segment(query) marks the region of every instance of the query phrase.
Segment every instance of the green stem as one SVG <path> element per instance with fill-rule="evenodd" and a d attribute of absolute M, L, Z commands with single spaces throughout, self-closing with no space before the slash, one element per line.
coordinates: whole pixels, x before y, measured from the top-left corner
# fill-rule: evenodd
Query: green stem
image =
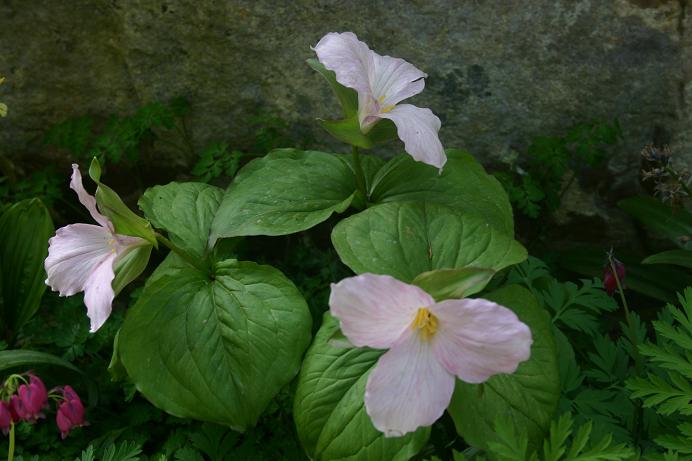
<path fill-rule="evenodd" d="M 608 258 L 610 268 L 615 279 L 617 288 L 623 307 L 629 332 L 628 333 L 629 339 L 632 346 L 635 364 L 635 372 L 637 376 L 641 376 L 642 366 L 642 360 L 638 348 L 637 332 L 634 326 L 621 281 L 617 272 L 613 255 L 609 253 Z M 643 409 L 640 399 L 635 402 L 635 410 L 632 423 L 634 436 L 635 445 L 639 445 L 640 437 L 640 423 L 643 418 Z"/>
<path fill-rule="evenodd" d="M 364 171 L 363 171 L 358 150 L 356 146 L 352 146 L 352 154 L 355 177 L 357 190 L 361 194 L 366 205 L 369 199 L 366 188 Z"/>
<path fill-rule="evenodd" d="M 9 440 L 8 461 L 13 461 L 14 459 L 15 441 L 15 426 L 13 422 L 11 422 L 10 425 Z"/>
<path fill-rule="evenodd" d="M 179 256 L 189 264 L 205 274 L 209 274 L 209 269 L 199 262 L 201 261 L 194 258 L 162 235 L 158 233 L 155 233 L 157 241 L 164 245 Z"/>

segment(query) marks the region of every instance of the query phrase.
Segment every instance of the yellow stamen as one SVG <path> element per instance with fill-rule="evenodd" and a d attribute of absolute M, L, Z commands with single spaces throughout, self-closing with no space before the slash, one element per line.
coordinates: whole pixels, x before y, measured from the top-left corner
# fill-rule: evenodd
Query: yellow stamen
<path fill-rule="evenodd" d="M 382 109 L 381 108 L 381 113 L 386 113 L 391 111 L 395 106 L 396 105 L 390 105 L 386 107 Z"/>
<path fill-rule="evenodd" d="M 381 105 L 384 102 L 385 98 L 385 96 L 383 95 L 378 98 L 378 101 Z"/>
<path fill-rule="evenodd" d="M 429 340 L 435 334 L 438 325 L 438 321 L 436 317 L 426 308 L 419 308 L 417 312 L 416 316 L 411 326 L 416 329 L 420 330 L 421 335 L 424 339 Z"/>

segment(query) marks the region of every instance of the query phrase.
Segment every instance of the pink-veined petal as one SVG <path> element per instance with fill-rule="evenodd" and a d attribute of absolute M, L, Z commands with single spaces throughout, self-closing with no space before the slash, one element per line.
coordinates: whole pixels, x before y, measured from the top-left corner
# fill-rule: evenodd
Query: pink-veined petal
<path fill-rule="evenodd" d="M 372 94 L 369 78 L 373 64 L 373 54 L 366 44 L 360 41 L 353 32 L 337 33 L 333 32 L 325 35 L 313 49 L 316 53 L 319 61 L 328 69 L 335 72 L 337 82 L 362 94 Z"/>
<path fill-rule="evenodd" d="M 410 327 L 419 308 L 428 306 L 434 303 L 433 298 L 418 287 L 404 283 L 390 276 L 370 274 L 363 274 L 358 276 L 347 278 L 336 284 L 332 284 L 329 302 L 331 313 L 340 321 L 342 333 L 357 347 L 388 348 Z"/>
<path fill-rule="evenodd" d="M 515 313 L 503 306 L 484 299 L 444 300 L 430 307 L 430 311 L 438 320 L 437 330 L 431 341 L 437 358 L 449 372 L 470 383 L 480 383 L 497 373 L 513 373 L 519 364 L 529 358 L 532 341 L 531 331 L 528 326 L 519 320 Z"/>
<path fill-rule="evenodd" d="M 437 133 L 442 125 L 439 119 L 429 108 L 421 108 L 408 104 L 403 104 L 395 107 L 390 112 L 378 114 L 378 117 L 390 119 L 396 125 L 399 138 L 404 142 L 406 152 L 416 160 L 442 169 L 447 159 Z"/>
<path fill-rule="evenodd" d="M 87 209 L 96 222 L 97 222 L 102 226 L 114 230 L 110 220 L 99 212 L 96 205 L 96 199 L 85 190 L 83 186 L 81 173 L 77 164 L 72 164 L 73 172 L 70 183 L 70 188 L 76 192 L 79 200 Z"/>
<path fill-rule="evenodd" d="M 424 89 L 425 83 L 424 79 L 428 75 L 403 59 L 387 56 L 383 56 L 373 52 L 373 65 L 369 76 L 371 92 L 374 98 L 379 102 L 382 109 L 392 106 L 405 99 L 420 93 Z"/>
<path fill-rule="evenodd" d="M 401 436 L 423 426 L 431 425 L 440 418 L 449 404 L 454 390 L 455 379 L 436 358 L 432 348 L 432 341 L 423 339 L 419 332 L 409 329 L 377 362 L 367 381 L 365 395 L 365 408 L 375 427 L 387 436 Z"/>
<path fill-rule="evenodd" d="M 87 308 L 87 315 L 90 320 L 90 332 L 95 332 L 102 326 L 110 315 L 112 308 L 112 302 L 115 295 L 112 286 L 112 282 L 115 276 L 113 268 L 116 259 L 118 255 L 114 252 L 100 262 L 88 279 L 85 285 L 84 303 Z"/>
<path fill-rule="evenodd" d="M 57 230 L 56 235 L 49 240 L 48 256 L 45 261 L 45 267 L 47 275 L 46 284 L 63 296 L 70 296 L 84 290 L 89 278 L 100 263 L 109 257 L 113 252 L 114 237 L 110 230 L 100 226 L 80 223 L 66 226 Z"/>

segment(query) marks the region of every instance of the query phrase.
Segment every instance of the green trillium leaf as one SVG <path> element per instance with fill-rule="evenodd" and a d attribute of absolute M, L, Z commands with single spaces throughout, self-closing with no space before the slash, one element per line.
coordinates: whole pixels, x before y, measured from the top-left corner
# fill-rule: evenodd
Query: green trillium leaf
<path fill-rule="evenodd" d="M 416 161 L 406 153 L 395 157 L 381 168 L 373 180 L 369 195 L 370 203 L 384 203 L 396 201 L 427 201 L 446 205 L 463 214 L 473 214 L 488 222 L 494 228 L 509 235 L 514 235 L 512 209 L 506 193 L 500 183 L 492 176 L 487 174 L 481 165 L 469 154 L 461 150 L 449 149 L 445 151 L 448 158 L 441 175 L 435 167 Z"/>
<path fill-rule="evenodd" d="M 364 273 L 387 274 L 405 282 L 411 282 L 421 273 L 439 269 L 482 268 L 496 271 L 524 260 L 527 256 L 526 251 L 518 242 L 474 215 L 461 215 L 448 207 L 434 203 L 414 202 L 393 202 L 375 206 L 341 221 L 332 231 L 332 241 L 342 261 L 358 274 Z"/>
<path fill-rule="evenodd" d="M 470 445 L 486 450 L 489 444 L 498 440 L 493 425 L 499 416 L 513 420 L 514 425 L 527 435 L 533 448 L 543 439 L 548 430 L 560 397 L 560 383 L 557 359 L 557 349 L 550 318 L 527 289 L 515 285 L 500 289 L 484 297 L 513 310 L 521 320 L 531 328 L 533 342 L 530 359 L 520 364 L 515 373 L 495 375 L 482 384 L 469 384 L 458 380 L 448 412 L 452 417 L 458 432 Z"/>
<path fill-rule="evenodd" d="M 223 197 L 223 190 L 217 187 L 200 183 L 178 183 L 174 182 L 167 185 L 149 188 L 139 200 L 138 205 L 152 225 L 167 232 L 172 242 L 192 255 L 197 258 L 205 258 L 209 250 L 209 240 L 211 224 Z"/>
<path fill-rule="evenodd" d="M 303 151 L 292 149 L 278 149 L 262 158 L 253 160 L 240 170 L 234 181 L 226 192 L 211 227 L 211 242 L 219 238 L 252 235 L 285 235 L 305 230 L 324 221 L 334 213 L 346 210 L 354 198 L 356 188 L 352 169 L 343 156 L 314 151 Z"/>
<path fill-rule="evenodd" d="M 336 460 L 402 461 L 410 459 L 423 448 L 429 438 L 430 428 L 422 428 L 403 437 L 386 437 L 373 426 L 364 406 L 365 385 L 370 371 L 384 351 L 365 348 L 354 348 L 334 347 L 330 342 L 338 333 L 338 322 L 327 313 L 311 347 L 307 353 L 299 376 L 294 403 L 294 417 L 299 437 L 304 448 L 311 459 L 323 461 Z"/>
<path fill-rule="evenodd" d="M 155 405 L 173 415 L 224 424 L 241 431 L 254 425 L 267 404 L 298 372 L 302 356 L 310 341 L 311 317 L 306 303 L 297 288 L 277 269 L 249 262 L 226 260 L 215 265 L 213 280 L 189 266 L 181 264 L 175 255 L 170 255 L 150 279 L 134 306 L 128 312 L 118 337 L 118 356 L 138 390 Z"/>
<path fill-rule="evenodd" d="M 465 267 L 460 269 L 442 269 L 425 272 L 417 276 L 411 283 L 418 286 L 429 294 L 438 302 L 447 299 L 458 299 L 470 296 L 483 290 L 495 274 L 495 270 L 484 269 L 469 267 Z"/>

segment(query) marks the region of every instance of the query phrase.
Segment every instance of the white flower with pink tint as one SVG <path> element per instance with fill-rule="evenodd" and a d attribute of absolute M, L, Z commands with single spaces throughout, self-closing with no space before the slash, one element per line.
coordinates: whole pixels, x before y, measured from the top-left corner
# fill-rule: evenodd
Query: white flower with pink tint
<path fill-rule="evenodd" d="M 371 50 L 351 32 L 326 34 L 314 48 L 318 58 L 324 67 L 334 72 L 338 83 L 346 87 L 354 89 L 358 95 L 358 115 L 361 131 L 366 134 L 380 119 L 391 119 L 396 126 L 399 138 L 404 142 L 405 150 L 415 159 L 441 169 L 446 161 L 446 156 L 438 135 L 441 123 L 438 117 L 434 115 L 430 109 L 417 107 L 409 104 L 398 104 L 400 101 L 420 93 L 425 85 L 424 79 L 427 75 L 403 59 L 380 55 Z"/>
<path fill-rule="evenodd" d="M 77 194 L 80 201 L 99 225 L 87 224 L 73 224 L 58 229 L 55 236 L 49 240 L 49 249 L 45 264 L 47 275 L 46 284 L 63 296 L 70 296 L 84 290 L 84 300 L 91 326 L 90 331 L 94 332 L 99 329 L 110 315 L 112 302 L 115 295 L 112 285 L 115 276 L 114 265 L 132 250 L 138 247 L 151 244 L 146 240 L 138 237 L 116 234 L 112 222 L 98 211 L 95 198 L 84 189 L 78 165 L 72 164 L 73 171 L 70 186 Z"/>
<path fill-rule="evenodd" d="M 457 378 L 470 383 L 482 383 L 494 374 L 515 372 L 519 363 L 529 358 L 532 341 L 530 329 L 509 309 L 485 299 L 451 299 L 436 303 L 430 295 L 418 287 L 404 283 L 385 275 L 363 274 L 332 284 L 329 304 L 332 315 L 340 321 L 341 331 L 355 346 L 388 350 L 379 359 L 368 378 L 365 393 L 365 408 L 375 427 L 387 436 L 401 436 L 423 426 L 430 426 L 443 415 L 451 400 Z"/>

